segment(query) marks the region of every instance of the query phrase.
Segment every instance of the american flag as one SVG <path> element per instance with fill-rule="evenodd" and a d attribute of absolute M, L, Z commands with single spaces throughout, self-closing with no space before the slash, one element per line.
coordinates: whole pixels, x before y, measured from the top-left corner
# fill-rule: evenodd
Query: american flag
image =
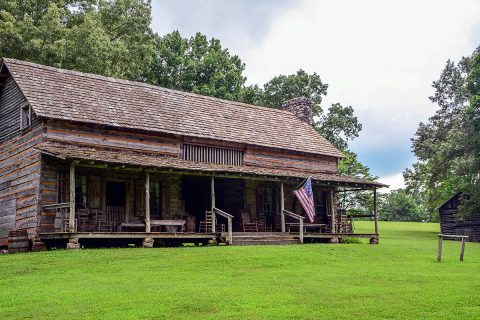
<path fill-rule="evenodd" d="M 311 183 L 311 177 L 308 177 L 306 181 L 301 188 L 298 189 L 294 191 L 294 193 L 300 202 L 306 213 L 311 223 L 315 222 L 314 221 L 315 213 L 315 208 L 314 204 L 313 193 Z"/>

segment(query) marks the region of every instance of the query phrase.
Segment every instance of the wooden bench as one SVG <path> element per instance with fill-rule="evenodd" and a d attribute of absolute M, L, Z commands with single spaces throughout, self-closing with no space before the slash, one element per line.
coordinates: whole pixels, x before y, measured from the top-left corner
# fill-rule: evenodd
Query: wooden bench
<path fill-rule="evenodd" d="M 121 223 L 120 226 L 122 231 L 127 231 L 124 229 L 142 229 L 142 231 L 145 231 L 145 223 L 139 222 L 123 222 L 125 223 Z"/>
<path fill-rule="evenodd" d="M 180 227 L 180 232 L 183 232 L 186 221 L 187 220 L 151 220 L 150 223 L 152 228 L 157 227 L 158 227 L 160 232 L 161 232 L 161 227 L 164 226 L 167 228 L 166 232 L 172 232 L 169 229 L 174 227 L 173 232 L 176 232 L 178 231 L 177 227 Z"/>

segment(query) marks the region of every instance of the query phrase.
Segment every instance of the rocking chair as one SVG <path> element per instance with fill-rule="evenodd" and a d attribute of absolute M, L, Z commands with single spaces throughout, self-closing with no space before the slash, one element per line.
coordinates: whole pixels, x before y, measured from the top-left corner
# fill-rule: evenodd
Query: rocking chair
<path fill-rule="evenodd" d="M 258 222 L 256 219 L 252 219 L 250 213 L 251 212 L 247 209 L 240 209 L 239 211 L 241 218 L 242 222 L 243 232 L 258 232 L 259 230 Z"/>

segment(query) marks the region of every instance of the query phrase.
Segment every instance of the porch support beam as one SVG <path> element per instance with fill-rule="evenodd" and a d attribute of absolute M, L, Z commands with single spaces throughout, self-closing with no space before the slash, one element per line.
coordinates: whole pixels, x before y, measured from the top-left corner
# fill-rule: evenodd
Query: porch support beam
<path fill-rule="evenodd" d="M 211 176 L 211 209 L 212 221 L 212 225 L 211 230 L 212 228 L 212 233 L 215 233 L 216 231 L 216 217 L 214 209 L 216 204 L 215 203 L 215 183 L 214 176 Z"/>
<path fill-rule="evenodd" d="M 373 191 L 373 195 L 374 215 L 375 235 L 376 234 L 378 234 L 378 221 L 377 204 L 377 195 L 376 188 L 374 188 Z"/>
<path fill-rule="evenodd" d="M 280 182 L 280 206 L 281 224 L 281 230 L 284 234 L 285 230 L 285 216 L 284 212 L 285 208 L 284 195 L 284 186 L 283 182 Z"/>
<path fill-rule="evenodd" d="M 329 198 L 331 214 L 331 231 L 332 233 L 336 233 L 336 224 L 335 209 L 334 196 L 334 192 L 333 188 L 331 188 Z"/>
<path fill-rule="evenodd" d="M 150 174 L 147 170 L 145 173 L 146 174 L 145 178 L 145 231 L 147 232 L 151 232 L 150 210 Z"/>
<path fill-rule="evenodd" d="M 73 162 L 70 164 L 69 187 L 70 200 L 69 209 L 69 222 L 68 226 L 69 232 L 75 232 L 75 179 L 75 166 Z"/>

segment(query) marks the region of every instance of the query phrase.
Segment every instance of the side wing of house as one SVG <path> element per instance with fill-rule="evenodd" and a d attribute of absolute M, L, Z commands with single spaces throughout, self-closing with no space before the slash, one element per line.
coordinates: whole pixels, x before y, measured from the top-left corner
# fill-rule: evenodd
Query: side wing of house
<path fill-rule="evenodd" d="M 34 150 L 34 146 L 40 143 L 42 138 L 42 121 L 35 115 L 15 81 L 4 67 L 1 71 L 0 88 L 0 245 L 6 245 L 8 240 L 8 232 L 15 229 L 21 229 L 34 230 L 36 226 L 36 220 L 38 200 L 39 176 L 41 164 L 41 156 L 38 150 Z"/>

